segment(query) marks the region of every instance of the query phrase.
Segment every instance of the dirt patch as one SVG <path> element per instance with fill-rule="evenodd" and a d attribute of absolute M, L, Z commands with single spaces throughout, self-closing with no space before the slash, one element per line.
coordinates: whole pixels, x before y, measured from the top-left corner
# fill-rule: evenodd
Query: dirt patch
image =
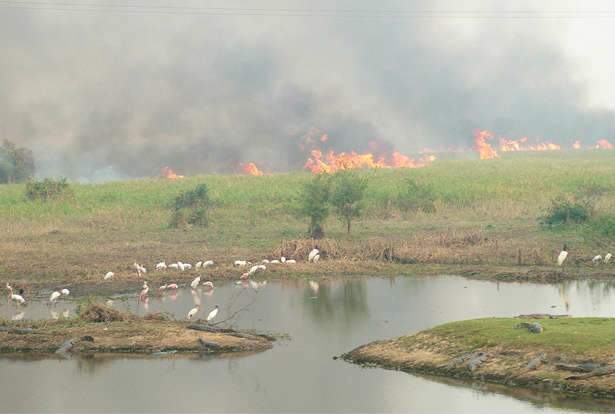
<path fill-rule="evenodd" d="M 92 303 L 82 310 L 79 315 L 80 319 L 86 322 L 105 322 L 124 321 L 126 318 L 124 314 L 115 309 L 99 304 Z"/>
<path fill-rule="evenodd" d="M 222 353 L 266 350 L 271 347 L 273 339 L 269 336 L 230 330 L 222 332 L 189 329 L 188 323 L 155 319 L 126 318 L 109 322 L 86 322 L 81 319 L 65 321 L 49 321 L 14 323 L 3 323 L 0 330 L 0 353 L 132 353 L 154 354 L 159 353 Z"/>

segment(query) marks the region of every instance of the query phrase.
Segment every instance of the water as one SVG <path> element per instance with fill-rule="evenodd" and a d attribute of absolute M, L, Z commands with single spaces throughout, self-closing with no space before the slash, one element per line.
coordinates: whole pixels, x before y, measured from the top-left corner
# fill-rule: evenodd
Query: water
<path fill-rule="evenodd" d="M 230 284 L 216 288 L 210 297 L 203 292 L 195 296 L 185 290 L 140 304 L 132 296 L 125 300 L 115 299 L 113 306 L 141 314 L 148 312 L 168 312 L 182 319 L 199 299 L 205 312 L 218 303 L 221 308 L 218 319 L 222 320 L 245 305 L 252 304 L 233 320 L 237 327 L 288 333 L 292 339 L 276 343 L 273 349 L 253 355 L 172 359 L 99 356 L 66 360 L 31 358 L 0 358 L 0 411 L 131 411 L 286 412 L 290 411 L 329 412 L 428 412 L 433 413 L 470 412 L 474 413 L 537 412 L 545 413 L 584 410 L 615 410 L 614 406 L 593 401 L 564 400 L 554 395 L 424 377 L 380 369 L 367 369 L 331 358 L 373 340 L 396 337 L 449 321 L 488 316 L 511 316 L 533 312 L 567 313 L 577 316 L 615 316 L 615 283 L 581 281 L 557 285 L 503 284 L 445 276 L 424 278 L 364 278 L 319 280 L 317 292 L 304 280 L 271 282 L 257 290 L 243 288 Z M 31 303 L 25 310 L 24 318 L 50 318 L 50 308 L 44 303 Z M 51 307 L 54 312 L 73 311 L 71 303 L 64 302 Z M 16 312 L 14 307 L 1 304 L 0 315 L 11 318 Z"/>

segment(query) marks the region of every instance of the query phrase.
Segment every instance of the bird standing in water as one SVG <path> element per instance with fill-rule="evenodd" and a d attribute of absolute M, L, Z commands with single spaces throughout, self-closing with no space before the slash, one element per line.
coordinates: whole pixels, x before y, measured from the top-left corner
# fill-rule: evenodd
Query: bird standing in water
<path fill-rule="evenodd" d="M 219 307 L 220 306 L 216 305 L 213 310 L 209 313 L 206 319 L 207 322 L 209 322 L 211 321 L 217 316 Z"/>
<path fill-rule="evenodd" d="M 568 255 L 568 252 L 566 244 L 564 244 L 563 248 L 559 255 L 557 259 L 557 262 L 558 266 L 562 266 L 566 259 Z"/>

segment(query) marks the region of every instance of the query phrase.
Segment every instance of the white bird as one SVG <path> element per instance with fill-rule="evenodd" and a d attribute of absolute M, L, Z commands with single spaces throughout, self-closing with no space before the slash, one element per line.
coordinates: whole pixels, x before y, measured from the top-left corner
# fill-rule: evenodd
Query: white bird
<path fill-rule="evenodd" d="M 609 263 L 612 258 L 612 254 L 611 253 L 607 253 L 604 258 L 604 262 L 605 264 Z"/>
<path fill-rule="evenodd" d="M 183 272 L 185 269 L 185 264 L 183 262 L 179 261 L 177 262 L 178 270 L 179 270 Z"/>
<path fill-rule="evenodd" d="M 50 296 L 50 297 L 49 301 L 52 302 L 56 301 L 61 295 L 61 292 L 57 291 L 54 291 Z"/>
<path fill-rule="evenodd" d="M 243 260 L 235 260 L 234 262 L 234 266 L 241 266 L 239 267 L 247 265 L 248 262 Z"/>
<path fill-rule="evenodd" d="M 147 273 L 147 269 L 141 265 L 135 262 L 133 265 L 133 266 L 137 272 L 139 278 L 140 277 L 143 276 L 141 275 Z"/>
<path fill-rule="evenodd" d="M 71 293 L 70 292 L 67 288 L 63 288 L 61 291 L 61 293 L 63 296 L 67 296 Z"/>
<path fill-rule="evenodd" d="M 197 305 L 189 311 L 187 315 L 187 319 L 190 320 L 197 314 L 200 309 L 200 305 Z"/>
<path fill-rule="evenodd" d="M 292 259 L 288 259 L 287 261 L 286 259 L 286 264 L 295 264 L 296 262 L 296 260 Z"/>
<path fill-rule="evenodd" d="M 285 263 L 286 261 L 286 259 L 283 255 L 280 259 L 281 264 L 282 263 Z"/>
<path fill-rule="evenodd" d="M 162 291 L 167 289 L 167 285 L 165 283 L 163 286 L 162 284 L 159 288 L 159 291 Z"/>
<path fill-rule="evenodd" d="M 192 281 L 190 285 L 192 289 L 196 289 L 198 286 L 200 282 L 201 278 L 202 277 L 198 276 Z"/>
<path fill-rule="evenodd" d="M 319 250 L 317 249 L 312 249 L 309 254 L 308 257 L 308 262 L 312 262 L 315 256 L 319 254 Z"/>
<path fill-rule="evenodd" d="M 271 262 L 267 259 L 263 259 L 262 262 L 262 263 L 266 263 L 267 264 Z"/>
<path fill-rule="evenodd" d="M 168 267 L 172 269 L 178 270 L 179 268 L 179 264 L 177 263 L 172 263 L 174 264 L 170 264 Z"/>
<path fill-rule="evenodd" d="M 215 318 L 218 313 L 218 309 L 219 309 L 218 305 L 216 305 L 213 310 L 209 313 L 206 319 L 207 322 L 209 322 Z"/>
<path fill-rule="evenodd" d="M 106 306 L 110 306 L 109 307 L 113 306 L 114 302 L 114 301 L 110 299 L 106 301 Z"/>
<path fill-rule="evenodd" d="M 602 261 L 602 257 L 601 255 L 597 255 L 592 258 L 592 262 L 593 264 L 597 264 L 601 262 Z"/>
<path fill-rule="evenodd" d="M 273 260 L 272 261 L 271 259 L 270 264 L 279 264 L 280 262 L 279 260 L 275 259 Z"/>
<path fill-rule="evenodd" d="M 253 265 L 248 272 L 248 276 L 252 276 L 253 275 L 259 270 L 261 270 L 260 266 L 258 265 Z"/>
<path fill-rule="evenodd" d="M 167 267 L 166 262 L 162 261 L 164 262 L 159 262 L 155 267 L 156 270 L 162 270 L 167 269 Z"/>
<path fill-rule="evenodd" d="M 167 285 L 167 289 L 178 289 L 178 285 L 176 283 L 172 283 Z"/>
<path fill-rule="evenodd" d="M 195 269 L 198 269 L 202 267 L 203 263 L 202 261 L 198 261 L 195 265 Z"/>
<path fill-rule="evenodd" d="M 209 281 L 207 281 L 203 283 L 203 286 L 208 289 L 214 289 L 214 285 L 213 282 Z"/>
<path fill-rule="evenodd" d="M 318 255 L 317 253 L 312 260 L 313 263 L 317 263 L 319 261 L 320 257 L 319 253 Z"/>
<path fill-rule="evenodd" d="M 192 269 L 192 265 L 188 263 L 185 263 L 184 266 L 184 270 L 188 270 Z"/>
<path fill-rule="evenodd" d="M 214 265 L 214 261 L 212 260 L 206 260 L 208 261 L 204 261 L 202 266 L 203 268 L 207 267 L 212 266 Z"/>
<path fill-rule="evenodd" d="M 146 297 L 149 291 L 149 287 L 146 280 L 144 283 L 141 291 L 139 295 L 139 299 L 142 300 Z"/>
<path fill-rule="evenodd" d="M 107 272 L 104 277 L 104 280 L 107 280 L 113 277 L 114 275 L 114 273 L 110 271 L 111 272 Z"/>
<path fill-rule="evenodd" d="M 14 321 L 18 321 L 23 319 L 25 315 L 25 313 L 26 312 L 22 311 L 21 312 L 11 317 L 13 318 L 10 318 Z"/>
<path fill-rule="evenodd" d="M 25 302 L 25 300 L 21 295 L 13 293 L 13 288 L 9 285 L 8 281 L 6 285 L 6 286 L 9 291 L 8 298 L 9 302 L 14 301 L 19 303 L 20 304 L 24 304 Z"/>
<path fill-rule="evenodd" d="M 567 247 L 564 243 L 563 249 L 558 256 L 557 261 L 558 266 L 562 266 L 568 255 Z"/>

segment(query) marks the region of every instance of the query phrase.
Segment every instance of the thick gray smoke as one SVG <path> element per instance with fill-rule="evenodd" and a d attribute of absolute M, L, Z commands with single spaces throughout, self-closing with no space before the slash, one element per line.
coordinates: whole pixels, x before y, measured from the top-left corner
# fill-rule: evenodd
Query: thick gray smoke
<path fill-rule="evenodd" d="M 92 179 L 157 175 L 166 164 L 185 174 L 235 171 L 241 162 L 255 161 L 268 170 L 300 169 L 307 155 L 299 150 L 300 138 L 314 127 L 328 133 L 332 149 L 363 151 L 373 140 L 406 153 L 424 148 L 470 148 L 473 129 L 490 129 L 514 139 L 525 135 L 567 143 L 577 138 L 589 143 L 612 134 L 615 117 L 611 112 L 586 109 L 586 86 L 573 80 L 572 69 L 554 40 L 534 21 L 426 19 L 252 16 L 191 16 L 184 13 L 122 13 L 117 11 L 64 13 L 53 10 L 14 9 L 0 6 L 0 136 L 33 149 L 42 175 L 65 175 L 73 178 Z M 369 9 L 432 8 L 433 3 L 364 1 L 342 3 L 302 1 L 281 3 L 286 8 Z M 280 7 L 279 3 L 261 1 L 259 8 Z M 140 3 L 185 5 L 189 3 Z"/>

